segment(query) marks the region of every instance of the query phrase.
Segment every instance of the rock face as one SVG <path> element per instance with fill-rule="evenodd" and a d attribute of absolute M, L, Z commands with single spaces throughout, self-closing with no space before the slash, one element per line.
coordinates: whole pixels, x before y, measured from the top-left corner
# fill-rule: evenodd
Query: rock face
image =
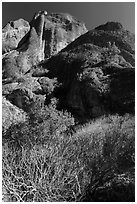
<path fill-rule="evenodd" d="M 30 26 L 28 22 L 22 19 L 20 19 L 16 21 L 10 21 L 2 30 L 2 52 L 3 54 L 12 50 L 13 50 L 17 48 L 18 44 L 23 37 L 27 34 L 30 29 Z"/>
<path fill-rule="evenodd" d="M 42 60 L 51 56 L 55 54 L 65 47 L 71 42 L 81 35 L 88 31 L 87 30 L 84 24 L 78 21 L 69 14 L 51 14 L 49 15 L 45 12 L 40 12 L 35 15 L 33 19 L 30 23 L 30 30 L 24 37 L 20 38 L 17 49 L 10 53 L 6 55 L 3 59 L 3 78 L 15 77 L 17 78 L 23 75 L 35 65 Z M 11 33 L 11 29 L 12 29 L 11 25 L 13 25 L 13 29 L 19 29 L 21 19 L 19 21 L 11 23 L 4 28 L 5 33 Z M 9 47 L 14 48 L 10 45 L 13 43 L 9 43 Z M 12 36 L 11 41 L 14 41 L 14 38 Z M 5 45 L 3 42 L 3 48 Z M 29 27 L 26 28 L 29 29 Z M 15 46 L 16 49 L 16 43 Z"/>
<path fill-rule="evenodd" d="M 43 58 L 49 57 L 57 53 L 62 49 L 68 45 L 69 43 L 73 41 L 78 37 L 86 32 L 87 32 L 87 30 L 84 24 L 80 22 L 70 15 L 69 14 L 61 13 L 55 13 L 48 15 L 44 11 L 36 14 L 30 24 L 33 28 L 34 27 L 38 35 L 40 40 L 40 44 L 42 53 L 42 58 L 45 59 Z"/>
<path fill-rule="evenodd" d="M 115 22 L 109 22 L 103 25 L 101 25 L 92 30 L 87 32 L 85 25 L 77 20 L 69 14 L 49 14 L 45 11 L 35 14 L 30 24 L 23 24 L 21 20 L 9 24 L 5 27 L 3 32 L 10 32 L 11 27 L 18 30 L 21 24 L 22 23 L 27 31 L 25 35 L 18 41 L 14 49 L 11 45 L 11 51 L 3 54 L 3 87 L 4 103 L 8 106 L 11 102 L 15 107 L 17 106 L 27 112 L 28 112 L 32 105 L 38 102 L 43 105 L 48 104 L 48 102 L 51 98 L 56 97 L 59 99 L 59 108 L 67 109 L 73 113 L 78 118 L 91 118 L 110 113 L 117 113 L 122 114 L 127 113 L 134 113 L 135 85 L 135 50 L 134 46 L 135 42 L 135 36 L 131 33 L 123 28 L 122 24 Z M 13 35 L 8 39 L 12 41 Z M 8 45 L 10 48 L 10 43 Z"/>

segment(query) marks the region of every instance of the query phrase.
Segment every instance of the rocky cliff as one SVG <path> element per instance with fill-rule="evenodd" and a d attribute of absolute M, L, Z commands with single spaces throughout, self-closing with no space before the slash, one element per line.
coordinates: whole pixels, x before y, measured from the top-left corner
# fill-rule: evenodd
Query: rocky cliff
<path fill-rule="evenodd" d="M 23 37 L 29 32 L 30 28 L 30 26 L 28 22 L 22 19 L 21 19 L 14 21 L 10 21 L 2 30 L 2 52 L 3 54 L 12 50 L 16 49 L 18 45 L 18 44 Z"/>
<path fill-rule="evenodd" d="M 17 78 L 23 75 L 35 65 L 42 60 L 51 56 L 57 53 L 71 42 L 81 35 L 87 32 L 85 25 L 77 20 L 69 14 L 55 14 L 57 13 L 47 15 L 47 11 L 39 12 L 35 14 L 32 20 L 29 25 L 26 21 L 20 20 L 13 22 L 8 23 L 3 30 L 3 49 L 5 54 L 3 60 L 3 78 Z M 12 52 L 6 52 L 12 50 Z M 14 42 L 16 38 L 16 42 Z"/>
<path fill-rule="evenodd" d="M 135 50 L 134 48 L 135 38 L 133 34 L 123 28 L 122 24 L 115 22 L 109 22 L 104 25 L 101 25 L 92 30 L 87 32 L 85 24 L 77 20 L 69 14 L 58 13 L 48 14 L 45 10 L 35 14 L 31 22 L 29 23 L 21 19 L 17 21 L 8 23 L 3 29 L 3 85 L 4 107 L 10 103 L 27 113 L 31 106 L 37 102 L 43 105 L 47 103 L 53 97 L 59 98 L 59 108 L 68 110 L 73 113 L 76 118 L 91 118 L 110 113 L 117 113 L 122 114 L 127 113 L 134 113 L 134 105 L 135 73 L 134 67 L 135 65 Z M 5 111 L 3 117 L 9 114 L 9 109 L 4 108 Z"/>

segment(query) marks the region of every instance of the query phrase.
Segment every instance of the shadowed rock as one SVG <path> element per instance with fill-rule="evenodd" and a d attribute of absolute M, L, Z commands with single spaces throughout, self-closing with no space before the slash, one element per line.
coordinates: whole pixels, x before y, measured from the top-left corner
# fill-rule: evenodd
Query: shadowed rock
<path fill-rule="evenodd" d="M 78 116 L 86 118 L 87 117 L 96 117 L 102 115 L 106 113 L 116 113 L 123 114 L 127 112 L 130 113 L 134 113 L 135 84 L 135 80 L 134 57 L 130 59 L 123 56 L 123 52 L 135 53 L 133 48 L 134 46 L 134 35 L 132 40 L 130 37 L 133 35 L 128 32 L 129 31 L 125 32 L 123 28 L 119 33 L 116 31 L 110 31 L 96 30 L 90 31 L 76 39 L 75 41 L 70 44 L 58 54 L 52 57 L 47 61 L 43 62 L 43 69 L 48 69 L 46 76 L 53 77 L 57 77 L 58 81 L 63 85 L 59 88 L 57 96 L 60 100 L 62 107 L 67 108 L 71 111 Z"/>
<path fill-rule="evenodd" d="M 109 47 L 109 43 L 111 44 L 115 43 L 116 47 L 117 46 L 121 53 L 120 54 L 123 58 L 133 66 L 135 66 L 135 35 L 123 28 L 123 26 L 119 23 L 112 22 L 108 22 L 108 23 L 99 26 L 94 29 L 89 31 L 85 34 L 81 36 L 73 42 L 68 45 L 63 51 L 68 51 L 80 45 L 86 44 L 88 43 L 93 44 L 100 47 Z"/>
<path fill-rule="evenodd" d="M 94 29 L 98 30 L 111 31 L 118 31 L 119 29 L 119 31 L 123 29 L 124 29 L 121 23 L 117 22 L 107 22 L 106 24 L 102 25 L 99 26 Z"/>

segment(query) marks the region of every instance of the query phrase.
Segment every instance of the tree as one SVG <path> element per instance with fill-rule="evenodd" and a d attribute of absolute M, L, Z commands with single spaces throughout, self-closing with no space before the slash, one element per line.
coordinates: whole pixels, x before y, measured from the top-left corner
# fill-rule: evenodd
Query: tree
<path fill-rule="evenodd" d="M 121 52 L 117 46 L 116 45 L 114 41 L 113 43 L 109 41 L 107 44 L 107 47 L 105 52 L 104 53 L 104 58 L 106 62 L 107 62 L 113 59 L 115 55 L 117 55 Z"/>

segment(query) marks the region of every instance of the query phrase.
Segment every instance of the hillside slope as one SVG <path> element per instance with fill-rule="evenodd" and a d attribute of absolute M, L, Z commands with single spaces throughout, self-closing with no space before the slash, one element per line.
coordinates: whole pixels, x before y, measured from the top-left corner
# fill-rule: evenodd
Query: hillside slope
<path fill-rule="evenodd" d="M 43 105 L 43 103 L 47 104 L 53 96 L 59 98 L 59 109 L 67 109 L 78 118 L 91 118 L 110 113 L 117 113 L 121 114 L 128 113 L 134 113 L 135 72 L 134 68 L 135 64 L 135 50 L 134 48 L 135 38 L 133 34 L 123 28 L 121 24 L 117 22 L 109 22 L 103 25 L 101 25 L 92 30 L 87 32 L 85 25 L 77 20 L 69 14 L 58 14 L 54 13 L 48 15 L 46 11 L 35 14 L 30 24 L 30 31 L 20 40 L 16 49 L 3 55 L 3 92 L 5 96 L 10 102 L 26 111 L 30 108 L 32 104 L 39 100 Z M 18 86 L 14 87 L 14 83 L 18 83 Z M 7 87 L 11 87 L 8 92 Z M 14 24 L 16 25 L 17 20 Z"/>
<path fill-rule="evenodd" d="M 71 43 L 59 53 L 48 60 L 40 64 L 32 75 L 37 76 L 42 75 L 42 70 L 48 70 L 48 74 L 43 72 L 43 76 L 56 77 L 62 85 L 57 91 L 56 95 L 60 100 L 63 107 L 67 108 L 81 117 L 95 117 L 107 113 L 116 113 L 123 114 L 127 112 L 130 113 L 134 113 L 134 105 L 135 73 L 134 66 L 135 62 L 134 57 L 135 57 L 134 46 L 134 35 L 124 29 L 120 23 L 109 22 L 92 30 L 81 36 Z"/>
<path fill-rule="evenodd" d="M 123 28 L 121 24 L 117 22 L 109 22 L 94 29 L 88 32 L 84 24 L 68 14 L 48 14 L 44 11 L 35 14 L 31 22 L 29 23 L 23 20 L 12 21 L 3 29 L 3 41 L 2 94 L 3 98 L 2 105 L 2 120 L 3 124 L 2 147 L 2 177 L 3 201 L 12 202 L 127 202 L 135 202 L 135 118 L 134 114 L 135 104 L 135 38 L 133 34 Z"/>

